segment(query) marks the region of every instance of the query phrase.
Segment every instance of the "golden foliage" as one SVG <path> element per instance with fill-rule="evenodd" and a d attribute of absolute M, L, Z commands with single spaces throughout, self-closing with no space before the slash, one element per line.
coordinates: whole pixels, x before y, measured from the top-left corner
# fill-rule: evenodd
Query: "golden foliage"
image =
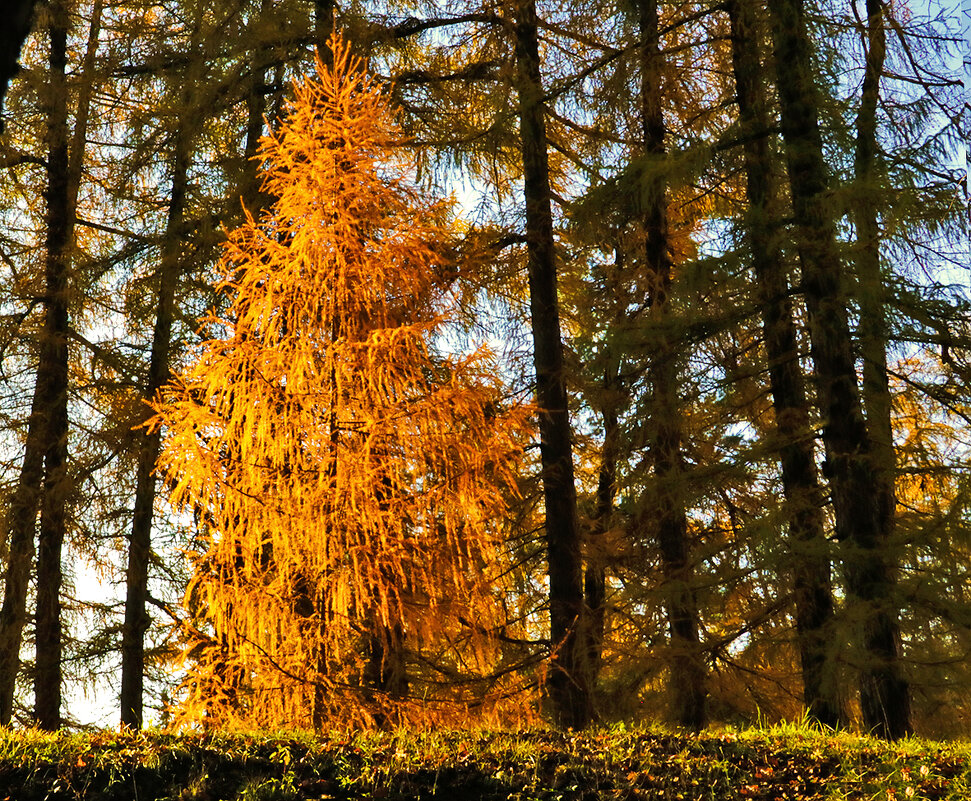
<path fill-rule="evenodd" d="M 416 663 L 433 663 L 439 676 L 482 675 L 496 656 L 488 633 L 500 624 L 496 594 L 502 567 L 503 520 L 530 418 L 525 406 L 503 403 L 503 389 L 487 350 L 458 357 L 436 351 L 449 317 L 449 286 L 454 278 L 445 205 L 426 202 L 408 179 L 409 164 L 393 143 L 397 130 L 387 99 L 338 37 L 333 38 L 334 67 L 317 63 L 318 75 L 297 82 L 285 122 L 261 144 L 265 189 L 276 201 L 259 222 L 251 217 L 228 237 L 221 290 L 231 302 L 227 313 L 207 319 L 212 337 L 165 390 L 156 408 L 165 434 L 159 468 L 170 482 L 172 503 L 195 514 L 203 533 L 187 601 L 197 618 L 190 632 L 183 718 L 218 725 L 319 727 L 337 722 L 369 723 L 422 713 L 415 698 L 486 704 L 486 697 L 469 698 L 474 682 L 441 696 L 408 672 Z"/>

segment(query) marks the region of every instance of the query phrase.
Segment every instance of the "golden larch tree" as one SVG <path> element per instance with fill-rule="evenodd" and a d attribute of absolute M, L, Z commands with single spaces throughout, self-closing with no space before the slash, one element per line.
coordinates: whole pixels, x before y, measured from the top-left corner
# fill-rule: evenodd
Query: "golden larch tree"
<path fill-rule="evenodd" d="M 206 318 L 204 340 L 192 361 L 163 391 L 155 408 L 164 439 L 158 467 L 170 484 L 172 503 L 194 516 L 200 533 L 188 595 L 187 672 L 180 715 L 187 720 L 222 726 L 304 726 L 391 722 L 415 715 L 449 715 L 469 704 L 488 705 L 488 694 L 473 681 L 444 692 L 437 677 L 483 676 L 498 653 L 489 635 L 500 623 L 497 576 L 503 571 L 503 522 L 530 418 L 530 409 L 508 401 L 488 349 L 457 356 L 440 345 L 446 339 L 456 271 L 448 204 L 427 202 L 408 175 L 413 174 L 386 96 L 337 36 L 331 40 L 333 67 L 317 62 L 317 76 L 297 81 L 285 121 L 261 143 L 265 191 L 276 201 L 260 220 L 249 219 L 228 236 L 220 286 L 229 310 Z"/>

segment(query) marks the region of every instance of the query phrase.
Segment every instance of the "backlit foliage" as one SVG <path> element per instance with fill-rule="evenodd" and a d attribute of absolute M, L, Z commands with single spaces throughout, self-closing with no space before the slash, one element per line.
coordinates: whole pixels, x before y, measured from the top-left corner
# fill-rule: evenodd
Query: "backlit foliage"
<path fill-rule="evenodd" d="M 529 422 L 530 409 L 506 400 L 490 353 L 483 348 L 468 356 L 442 352 L 457 268 L 450 256 L 447 204 L 426 202 L 406 176 L 411 171 L 387 99 L 337 37 L 332 68 L 317 62 L 318 76 L 297 81 L 284 123 L 261 144 L 265 191 L 276 200 L 270 212 L 230 233 L 222 263 L 228 311 L 207 319 L 209 338 L 168 388 L 156 408 L 165 437 L 159 466 L 171 484 L 173 503 L 194 515 L 203 533 L 186 602 L 195 620 L 189 629 L 182 717 L 210 725 L 319 727 L 337 722 L 382 722 L 491 705 L 485 683 L 468 680 L 488 673 L 497 657 L 489 633 L 499 624 L 504 518 Z"/>

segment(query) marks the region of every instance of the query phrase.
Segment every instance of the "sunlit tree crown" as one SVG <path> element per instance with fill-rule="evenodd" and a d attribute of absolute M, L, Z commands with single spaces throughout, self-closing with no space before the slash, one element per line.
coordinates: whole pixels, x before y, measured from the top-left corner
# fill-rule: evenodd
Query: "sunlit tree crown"
<path fill-rule="evenodd" d="M 512 489 L 529 411 L 506 401 L 488 351 L 452 356 L 435 349 L 447 322 L 455 265 L 451 263 L 446 205 L 427 202 L 405 176 L 410 172 L 387 98 L 338 37 L 332 39 L 333 67 L 317 62 L 318 75 L 297 82 L 285 121 L 261 145 L 265 191 L 276 200 L 270 211 L 230 233 L 223 261 L 228 312 L 208 319 L 209 338 L 165 392 L 156 409 L 165 433 L 160 468 L 172 485 L 172 502 L 194 514 L 203 531 L 188 602 L 196 618 L 189 630 L 185 717 L 227 724 L 319 726 L 328 721 L 420 713 L 414 698 L 441 695 L 417 665 L 433 659 L 453 670 L 486 672 L 493 651 L 487 633 L 497 622 L 495 579 L 500 570 L 504 499 Z"/>

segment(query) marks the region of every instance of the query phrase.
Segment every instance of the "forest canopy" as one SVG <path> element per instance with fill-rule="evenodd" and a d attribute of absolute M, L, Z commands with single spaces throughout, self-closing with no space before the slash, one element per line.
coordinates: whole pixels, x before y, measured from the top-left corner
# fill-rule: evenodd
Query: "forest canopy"
<path fill-rule="evenodd" d="M 697 731 L 713 724 L 807 718 L 885 736 L 966 736 L 971 720 L 971 281 L 960 21 L 925 4 L 792 0 L 540 2 L 386 4 L 296 0 L 51 0 L 39 4 L 4 101 L 0 153 L 0 466 L 0 724 L 54 728 L 86 722 L 77 700 L 86 689 L 110 699 L 100 720 L 136 729 L 148 721 L 212 728 L 550 724 L 564 728 L 642 717 Z"/>

